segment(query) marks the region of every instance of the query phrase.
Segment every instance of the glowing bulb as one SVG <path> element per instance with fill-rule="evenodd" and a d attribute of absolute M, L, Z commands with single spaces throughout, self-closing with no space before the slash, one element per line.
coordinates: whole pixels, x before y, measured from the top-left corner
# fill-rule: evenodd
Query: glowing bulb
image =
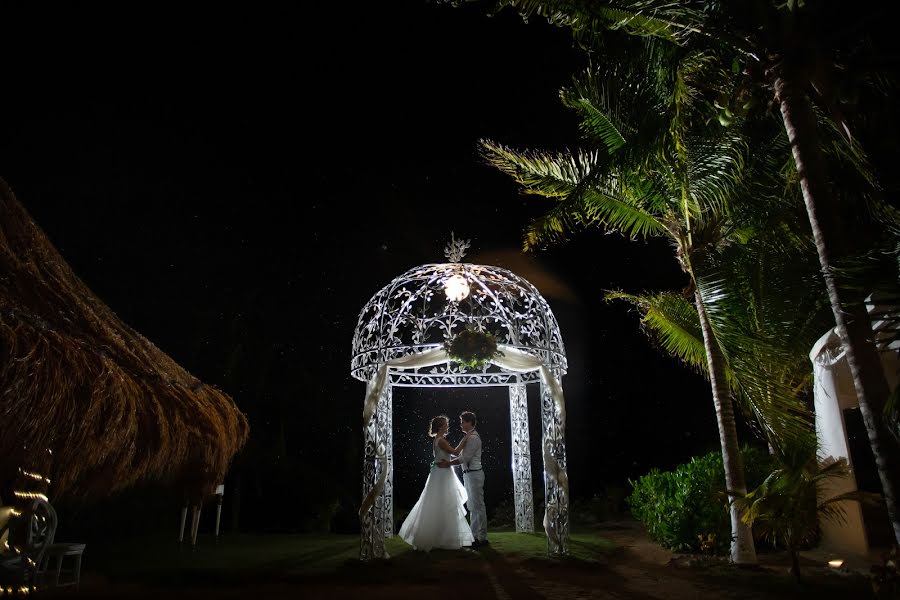
<path fill-rule="evenodd" d="M 457 274 L 450 277 L 446 280 L 444 285 L 447 298 L 451 301 L 457 302 L 462 300 L 467 297 L 470 291 L 469 284 L 463 276 Z"/>
<path fill-rule="evenodd" d="M 844 561 L 841 559 L 836 559 L 828 561 L 829 566 L 833 568 L 839 568 L 843 565 Z"/>

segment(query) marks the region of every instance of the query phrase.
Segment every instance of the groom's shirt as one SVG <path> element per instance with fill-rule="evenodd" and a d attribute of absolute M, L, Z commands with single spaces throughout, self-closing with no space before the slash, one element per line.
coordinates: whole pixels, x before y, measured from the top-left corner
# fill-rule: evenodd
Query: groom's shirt
<path fill-rule="evenodd" d="M 480 437 L 474 429 L 460 455 L 460 463 L 464 471 L 469 470 L 478 470 L 482 469 L 482 464 L 481 460 L 482 452 L 482 443 Z"/>

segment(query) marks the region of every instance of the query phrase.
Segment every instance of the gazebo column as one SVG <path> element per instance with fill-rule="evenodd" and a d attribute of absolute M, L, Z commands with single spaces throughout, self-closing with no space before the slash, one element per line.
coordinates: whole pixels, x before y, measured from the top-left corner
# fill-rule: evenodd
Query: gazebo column
<path fill-rule="evenodd" d="M 383 528 L 384 536 L 389 538 L 394 536 L 393 515 L 393 447 L 392 424 L 392 385 L 388 383 L 379 406 L 378 440 L 383 440 L 385 449 L 386 465 L 386 474 L 382 496 L 383 516 Z"/>
<path fill-rule="evenodd" d="M 360 526 L 361 530 L 360 561 L 386 557 L 384 541 L 385 533 L 385 495 L 383 491 L 367 501 L 375 489 L 380 478 L 384 476 L 384 489 L 387 489 L 388 462 L 387 457 L 388 441 L 385 437 L 385 432 L 390 430 L 390 420 L 391 386 L 387 384 L 370 421 L 364 428 L 364 453 L 363 476 L 363 504 L 360 510 Z"/>
<path fill-rule="evenodd" d="M 525 384 L 509 385 L 512 461 L 512 470 L 517 532 L 534 532 L 534 522 L 533 497 L 527 400 L 527 389 Z"/>
<path fill-rule="evenodd" d="M 568 484 L 566 469 L 566 456 L 564 435 L 565 427 L 564 417 L 558 413 L 550 389 L 542 381 L 541 386 L 541 405 L 543 436 L 542 442 L 543 450 L 545 493 L 545 505 L 544 526 L 548 541 L 548 553 L 552 556 L 562 556 L 568 554 L 569 523 Z M 560 374 L 553 373 L 558 378 Z"/>

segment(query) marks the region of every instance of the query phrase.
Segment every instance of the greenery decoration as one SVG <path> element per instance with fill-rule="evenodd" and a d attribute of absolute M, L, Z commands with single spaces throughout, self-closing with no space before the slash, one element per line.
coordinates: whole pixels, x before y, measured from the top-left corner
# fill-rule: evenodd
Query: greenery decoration
<path fill-rule="evenodd" d="M 497 348 L 497 342 L 493 335 L 468 327 L 444 343 L 444 347 L 452 360 L 467 367 L 477 369 L 481 368 L 493 358 L 504 355 Z"/>

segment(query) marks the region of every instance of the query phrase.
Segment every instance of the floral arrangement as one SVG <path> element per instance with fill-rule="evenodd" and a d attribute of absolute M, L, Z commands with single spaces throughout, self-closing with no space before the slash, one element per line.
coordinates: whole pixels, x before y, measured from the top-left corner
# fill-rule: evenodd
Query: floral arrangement
<path fill-rule="evenodd" d="M 481 368 L 492 358 L 504 355 L 497 348 L 496 340 L 493 335 L 467 327 L 450 340 L 444 343 L 444 348 L 448 353 L 451 359 L 456 362 L 471 368 L 477 369 Z"/>

